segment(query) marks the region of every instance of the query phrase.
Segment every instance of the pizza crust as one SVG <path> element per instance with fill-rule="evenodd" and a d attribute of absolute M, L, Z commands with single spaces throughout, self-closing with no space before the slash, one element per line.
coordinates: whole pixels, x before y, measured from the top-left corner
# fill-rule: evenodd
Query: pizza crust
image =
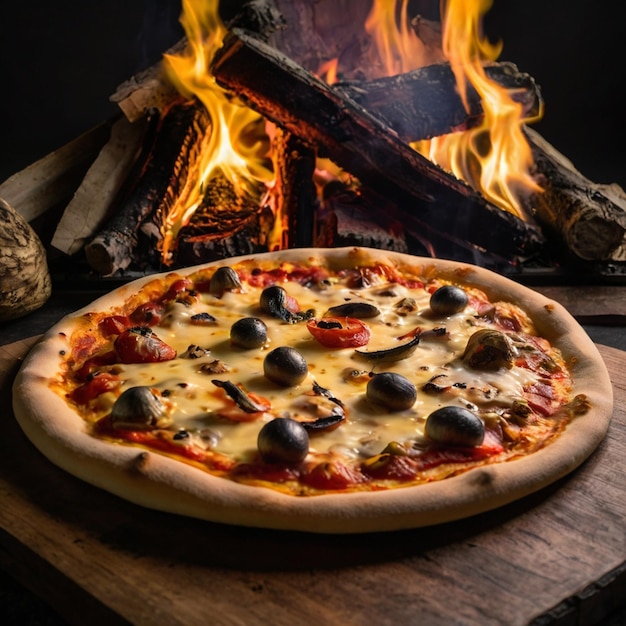
<path fill-rule="evenodd" d="M 539 333 L 560 349 L 572 373 L 575 394 L 586 394 L 593 409 L 575 418 L 554 442 L 532 455 L 504 463 L 482 466 L 450 478 L 426 484 L 376 492 L 337 493 L 306 497 L 298 497 L 218 478 L 166 456 L 127 446 L 116 446 L 94 438 L 85 431 L 83 419 L 49 388 L 48 379 L 57 376 L 62 351 L 67 351 L 77 317 L 90 310 L 104 310 L 116 306 L 156 276 L 149 276 L 132 282 L 105 295 L 74 314 L 70 314 L 48 331 L 29 353 L 14 382 L 13 405 L 15 417 L 28 438 L 50 461 L 85 481 L 139 505 L 176 514 L 228 524 L 323 533 L 359 533 L 413 528 L 457 520 L 504 505 L 545 487 L 573 471 L 590 456 L 605 436 L 612 414 L 612 385 L 601 355 L 584 330 L 561 305 L 532 290 L 478 266 L 365 248 L 297 249 L 230 259 L 207 265 L 217 266 L 256 260 L 265 263 L 279 260 L 327 265 L 334 269 L 353 266 L 369 261 L 381 261 L 422 274 L 434 274 L 483 289 L 491 300 L 508 300 L 520 304 L 532 318 Z M 197 271 L 198 266 L 176 271 L 183 275 Z"/>

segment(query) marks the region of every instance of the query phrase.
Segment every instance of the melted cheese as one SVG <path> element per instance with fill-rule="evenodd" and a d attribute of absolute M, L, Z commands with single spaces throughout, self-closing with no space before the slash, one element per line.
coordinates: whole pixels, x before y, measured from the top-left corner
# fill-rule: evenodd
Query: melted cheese
<path fill-rule="evenodd" d="M 445 327 L 446 337 L 424 336 L 415 352 L 408 358 L 392 363 L 373 365 L 359 356 L 353 348 L 331 349 L 322 346 L 309 334 L 305 323 L 288 324 L 261 312 L 259 305 L 261 289 L 246 285 L 244 293 L 227 293 L 220 299 L 202 293 L 200 301 L 189 306 L 179 303 L 172 304 L 160 325 L 152 328 L 159 337 L 176 349 L 179 357 L 163 363 L 115 366 L 125 380 L 122 390 L 137 385 L 152 385 L 165 394 L 172 407 L 173 430 L 188 430 L 194 442 L 242 460 L 249 458 L 255 452 L 258 432 L 263 423 L 277 416 L 288 416 L 312 419 L 330 414 L 333 404 L 317 399 L 321 407 L 311 403 L 314 381 L 328 390 L 345 405 L 347 420 L 331 432 L 311 435 L 311 452 L 337 452 L 354 457 L 378 454 L 391 441 L 405 442 L 422 439 L 425 419 L 437 407 L 453 404 L 486 410 L 495 399 L 501 407 L 522 398 L 523 387 L 534 382 L 537 376 L 529 370 L 515 367 L 491 372 L 471 370 L 460 359 L 470 335 L 478 329 L 475 311 L 469 307 L 461 313 L 443 318 L 432 317 L 429 306 L 430 293 L 393 284 L 393 295 L 379 286 L 355 291 L 337 286 L 322 290 L 312 290 L 295 283 L 285 283 L 286 291 L 298 301 L 302 310 L 313 308 L 319 318 L 331 307 L 350 301 L 368 301 L 381 309 L 381 316 L 365 320 L 371 330 L 371 341 L 362 351 L 387 349 L 409 340 L 398 340 L 419 326 L 423 331 Z M 370 372 L 394 371 L 405 376 L 418 388 L 417 400 L 411 409 L 394 413 L 372 405 L 365 397 L 367 375 L 357 382 L 346 379 L 344 373 L 351 370 Z M 293 346 L 305 356 L 309 371 L 307 378 L 297 387 L 283 389 L 263 376 L 263 362 L 267 352 L 279 346 Z M 269 400 L 272 408 L 255 421 L 236 422 L 220 416 L 220 412 L 233 405 L 213 383 L 213 379 L 229 380 Z M 268 342 L 262 349 L 243 350 L 232 346 L 228 335 L 234 321 L 247 316 L 261 317 L 268 325 Z M 450 386 L 449 391 L 433 394 L 422 392 L 423 385 L 439 374 L 437 384 Z M 201 327 L 190 323 L 191 316 L 207 311 L 217 320 L 213 324 Z M 416 300 L 417 312 L 398 315 L 397 302 L 409 297 Z M 200 358 L 182 358 L 191 344 L 209 351 Z M 228 372 L 211 374 L 206 366 L 217 359 L 227 365 Z"/>

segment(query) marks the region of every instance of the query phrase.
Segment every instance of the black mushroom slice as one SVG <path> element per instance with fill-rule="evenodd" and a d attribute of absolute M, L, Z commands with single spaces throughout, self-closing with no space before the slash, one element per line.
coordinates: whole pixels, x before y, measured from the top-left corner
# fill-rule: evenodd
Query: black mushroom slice
<path fill-rule="evenodd" d="M 425 434 L 427 438 L 436 443 L 445 445 L 470 447 L 482 445 L 484 439 L 485 431 L 484 423 L 478 415 L 466 408 L 455 406 L 446 406 L 433 411 L 428 417 L 425 424 Z"/>
<path fill-rule="evenodd" d="M 264 374 L 266 378 L 279 385 L 286 387 L 296 386 L 304 380 L 308 373 L 308 365 L 303 355 L 297 349 L 287 346 L 280 346 L 269 352 L 265 357 L 263 364 Z"/>
<path fill-rule="evenodd" d="M 512 368 L 515 355 L 515 350 L 510 339 L 503 332 L 493 329 L 486 328 L 477 331 L 470 336 L 464 352 L 461 359 L 470 367 L 474 369 L 485 370 L 497 370 L 503 368 Z"/>
<path fill-rule="evenodd" d="M 209 285 L 209 290 L 210 294 L 220 298 L 228 291 L 238 291 L 242 290 L 242 285 L 236 271 L 229 267 L 220 267 L 215 271 L 210 280 Z"/>
<path fill-rule="evenodd" d="M 314 317 L 314 310 L 301 311 L 295 312 L 288 307 L 288 295 L 285 289 L 278 285 L 272 285 L 264 289 L 260 297 L 260 307 L 266 313 L 287 323 L 296 323 L 309 320 Z"/>
<path fill-rule="evenodd" d="M 371 362 L 380 363 L 386 363 L 398 361 L 406 358 L 413 354 L 420 342 L 420 335 L 416 334 L 410 341 L 392 348 L 375 351 L 367 351 L 355 350 L 356 353 L 363 358 Z"/>
<path fill-rule="evenodd" d="M 371 303 L 363 302 L 346 302 L 346 303 L 331 307 L 327 311 L 324 316 L 335 317 L 349 317 L 361 319 L 366 319 L 379 316 L 381 313 L 380 309 Z"/>
<path fill-rule="evenodd" d="M 309 450 L 309 436 L 307 430 L 297 421 L 290 418 L 276 418 L 266 424 L 260 429 L 257 439 L 257 447 L 263 462 L 270 463 L 298 464 L 306 458 Z"/>
<path fill-rule="evenodd" d="M 113 405 L 111 412 L 111 423 L 114 428 L 123 429 L 144 429 L 159 428 L 169 426 L 170 420 L 166 414 L 166 406 L 151 387 L 145 386 L 135 386 L 127 389 L 119 396 Z"/>
<path fill-rule="evenodd" d="M 195 314 L 191 316 L 190 320 L 193 325 L 202 326 L 206 326 L 214 324 L 217 321 L 216 318 L 207 312 L 200 312 L 202 313 Z"/>
<path fill-rule="evenodd" d="M 382 406 L 391 411 L 401 411 L 409 409 L 414 405 L 417 397 L 417 391 L 415 385 L 405 377 L 400 374 L 392 372 L 383 372 L 373 376 L 368 383 L 366 389 L 366 395 L 367 399 L 377 405 Z"/>
<path fill-rule="evenodd" d="M 231 326 L 230 333 L 230 337 L 232 344 L 240 348 L 249 349 L 260 348 L 267 342 L 268 332 L 267 326 L 264 321 L 259 318 L 253 317 L 246 317 L 238 320 Z"/>
<path fill-rule="evenodd" d="M 268 410 L 268 406 L 258 403 L 247 394 L 241 387 L 230 381 L 223 381 L 219 379 L 213 379 L 211 382 L 216 386 L 223 389 L 226 393 L 237 405 L 242 410 L 247 413 L 254 413 Z"/>
<path fill-rule="evenodd" d="M 436 290 L 431 296 L 430 301 L 430 307 L 433 312 L 438 315 L 452 315 L 461 311 L 468 305 L 468 297 L 465 291 L 460 287 L 452 285 L 444 285 Z"/>

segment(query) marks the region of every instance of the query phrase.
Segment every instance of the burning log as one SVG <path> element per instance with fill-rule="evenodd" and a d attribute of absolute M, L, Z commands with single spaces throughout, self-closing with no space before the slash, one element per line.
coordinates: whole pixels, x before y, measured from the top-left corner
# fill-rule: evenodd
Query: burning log
<path fill-rule="evenodd" d="M 412 225 L 414 229 L 432 228 L 445 235 L 464 238 L 477 247 L 489 249 L 507 259 L 516 254 L 527 254 L 540 238 L 538 233 L 516 217 L 490 204 L 478 193 L 413 150 L 383 123 L 352 100 L 337 92 L 276 49 L 240 30 L 234 28 L 225 39 L 223 47 L 214 57 L 211 70 L 219 84 L 234 93 L 267 118 L 296 135 L 383 196 L 394 200 L 398 220 Z"/>
<path fill-rule="evenodd" d="M 318 216 L 319 230 L 315 243 L 317 247 L 333 247 L 357 245 L 401 252 L 409 252 L 406 240 L 406 232 L 401 223 L 389 217 L 387 211 L 381 209 L 381 204 L 374 201 L 372 194 L 359 194 L 338 184 L 330 183 L 324 187 L 324 202 Z"/>
<path fill-rule="evenodd" d="M 140 176 L 128 194 L 116 209 L 113 217 L 85 248 L 86 260 L 95 271 L 104 276 L 109 276 L 128 267 L 134 259 L 133 254 L 142 252 L 138 247 L 142 233 L 148 258 L 153 255 L 161 236 L 155 221 L 146 221 L 147 218 L 163 215 L 172 204 L 183 185 L 186 177 L 196 161 L 202 143 L 199 139 L 205 134 L 209 124 L 208 114 L 204 108 L 192 102 L 184 102 L 173 107 L 159 121 L 153 145 L 149 146 L 147 158 Z"/>
<path fill-rule="evenodd" d="M 357 81 L 335 83 L 332 88 L 375 115 L 396 132 L 407 142 L 430 138 L 456 131 L 464 130 L 474 125 L 483 113 L 480 95 L 471 86 L 467 93 L 468 111 L 457 92 L 456 79 L 448 63 L 438 63 L 399 75 L 368 81 Z M 525 117 L 534 117 L 540 113 L 543 103 L 539 89 L 530 75 L 520 72 L 513 63 L 499 63 L 485 66 L 485 73 L 492 80 L 507 89 L 514 100 L 522 104 Z"/>
<path fill-rule="evenodd" d="M 260 182 L 255 192 L 250 193 L 240 188 L 236 189 L 223 174 L 218 174 L 210 181 L 202 203 L 194 213 L 188 224 L 182 227 L 178 233 L 177 242 L 176 265 L 191 265 L 229 257 L 267 251 L 267 235 L 273 228 L 273 211 L 260 203 L 263 186 Z"/>
<path fill-rule="evenodd" d="M 317 194 L 314 182 L 314 175 L 316 163 L 315 151 L 303 144 L 299 138 L 288 132 L 276 127 L 273 140 L 274 162 L 276 181 L 270 193 L 275 207 L 275 214 L 283 218 L 282 231 L 282 247 L 306 247 L 311 245 L 314 237 L 314 222 L 318 209 Z"/>
<path fill-rule="evenodd" d="M 555 240 L 563 243 L 566 250 L 584 260 L 623 260 L 626 256 L 626 198 L 622 189 L 614 185 L 598 185 L 583 177 L 569 161 L 535 131 L 526 127 L 526 135 L 532 150 L 537 174 L 544 191 L 522 200 L 524 207 Z M 446 65 L 428 67 L 403 75 L 355 85 L 349 83 L 339 88 L 349 96 L 357 99 L 372 113 L 386 123 L 407 142 L 415 141 L 451 131 L 453 125 L 466 126 L 472 121 L 464 111 L 459 98 L 455 96 L 454 79 Z M 534 89 L 534 81 L 526 75 L 517 73 L 515 66 L 507 63 L 486 68 L 487 74 L 498 83 L 518 90 L 516 95 L 527 109 L 529 115 L 536 114 L 542 104 L 539 92 Z M 479 113 L 480 102 L 476 99 L 474 112 Z M 438 106 L 437 102 L 453 103 L 448 107 Z M 470 94 L 470 104 L 478 96 Z"/>

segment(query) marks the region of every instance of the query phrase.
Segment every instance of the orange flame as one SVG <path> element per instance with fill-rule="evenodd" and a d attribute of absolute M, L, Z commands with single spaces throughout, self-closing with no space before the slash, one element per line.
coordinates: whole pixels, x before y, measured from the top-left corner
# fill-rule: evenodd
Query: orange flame
<path fill-rule="evenodd" d="M 524 118 L 523 106 L 513 100 L 509 92 L 486 76 L 482 63 L 496 60 L 501 51 L 501 44 L 492 45 L 482 34 L 482 17 L 492 5 L 492 0 L 441 0 L 444 31 L 442 46 L 456 79 L 460 95 L 467 110 L 467 87 L 471 84 L 481 98 L 484 114 L 480 125 L 470 130 L 412 144 L 415 149 L 472 186 L 496 206 L 522 217 L 521 194 L 541 190 L 529 173 L 532 166 L 532 153 L 523 132 L 523 124 L 539 119 Z M 212 57 L 221 46 L 226 30 L 218 14 L 219 0 L 182 0 L 181 22 L 186 32 L 189 48 L 181 55 L 164 55 L 165 67 L 170 78 L 183 96 L 200 100 L 209 112 L 211 127 L 203 139 L 199 166 L 184 184 L 182 192 L 163 224 L 162 256 L 166 264 L 171 257 L 176 235 L 201 203 L 204 189 L 218 170 L 224 173 L 239 193 L 247 192 L 255 182 L 261 181 L 272 187 L 274 179 L 265 148 L 269 137 L 263 132 L 250 141 L 250 128 L 263 121 L 259 115 L 231 98 L 217 83 L 208 70 Z M 398 74 L 422 67 L 427 56 L 425 46 L 413 30 L 408 16 L 409 0 L 374 0 L 364 27 L 374 45 L 374 57 L 368 79 Z M 333 59 L 318 71 L 331 85 L 340 73 L 337 59 Z M 275 231 L 284 223 L 284 216 L 276 215 Z"/>
<path fill-rule="evenodd" d="M 523 131 L 523 125 L 540 118 L 525 118 L 522 104 L 515 102 L 507 90 L 487 77 L 484 70 L 483 61 L 496 61 L 501 51 L 501 44 L 491 44 L 482 34 L 482 17 L 492 5 L 492 0 L 442 0 L 442 13 L 444 17 L 443 51 L 454 73 L 464 106 L 469 111 L 467 100 L 468 83 L 472 85 L 481 98 L 484 115 L 481 122 L 476 128 L 416 143 L 414 147 L 431 160 L 477 189 L 491 203 L 522 218 L 525 217 L 520 197 L 523 193 L 542 191 L 530 174 L 533 163 L 532 153 Z"/>
<path fill-rule="evenodd" d="M 365 30 L 371 36 L 380 60 L 381 69 L 373 75 L 367 77 L 371 79 L 381 76 L 391 76 L 416 69 L 423 65 L 423 60 L 424 47 L 411 28 L 408 18 L 408 8 L 409 0 L 374 0 L 372 8 L 365 24 Z"/>
<path fill-rule="evenodd" d="M 214 54 L 220 47 L 227 31 L 219 16 L 218 9 L 219 0 L 183 0 L 180 20 L 186 33 L 189 49 L 179 55 L 164 55 L 164 64 L 168 76 L 183 96 L 200 100 L 209 113 L 211 125 L 202 141 L 199 166 L 186 181 L 176 203 L 165 218 L 162 228 L 162 255 L 165 262 L 170 258 L 176 235 L 201 203 L 204 190 L 212 177 L 220 170 L 232 183 L 237 192 L 249 191 L 254 180 L 266 182 L 273 178 L 273 174 L 267 166 L 263 137 L 255 137 L 251 142 L 249 129 L 260 120 L 260 116 L 250 109 L 233 101 L 216 82 L 207 68 Z"/>

